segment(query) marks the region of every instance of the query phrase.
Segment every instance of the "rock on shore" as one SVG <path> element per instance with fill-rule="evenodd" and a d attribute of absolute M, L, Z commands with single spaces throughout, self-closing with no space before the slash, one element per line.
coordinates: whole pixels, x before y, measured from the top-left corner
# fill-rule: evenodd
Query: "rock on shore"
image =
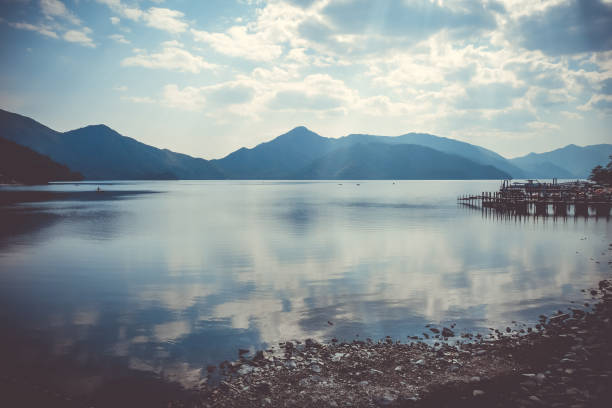
<path fill-rule="evenodd" d="M 542 316 L 539 324 L 532 328 L 508 328 L 504 331 L 494 330 L 487 338 L 461 334 L 463 339 L 450 344 L 440 339 L 455 336 L 451 329 L 443 328 L 439 342 L 431 346 L 420 341 L 402 345 L 389 339 L 380 342 L 356 341 L 349 343 L 320 344 L 313 340 L 282 343 L 278 352 L 259 351 L 253 358 L 221 363 L 220 368 L 223 380 L 217 385 L 203 385 L 200 396 L 200 405 L 206 407 L 298 407 L 307 406 L 328 407 L 365 407 L 388 406 L 429 407 L 561 407 L 583 408 L 612 406 L 612 283 L 607 279 L 591 292 L 598 302 L 589 309 L 572 309 L 548 317 Z"/>

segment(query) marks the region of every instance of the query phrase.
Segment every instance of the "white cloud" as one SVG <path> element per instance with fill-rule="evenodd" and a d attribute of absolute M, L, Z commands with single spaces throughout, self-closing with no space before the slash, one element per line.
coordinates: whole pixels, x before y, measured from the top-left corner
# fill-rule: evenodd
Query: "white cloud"
<path fill-rule="evenodd" d="M 20 29 L 37 32 L 48 37 L 55 38 L 59 38 L 56 32 L 49 27 L 45 25 L 34 25 L 29 23 L 21 22 L 15 23 L 9 23 L 10 26 L 15 28 Z"/>
<path fill-rule="evenodd" d="M 119 43 L 126 44 L 130 44 L 130 41 L 126 39 L 123 35 L 119 34 L 113 34 L 109 36 L 109 38 Z"/>
<path fill-rule="evenodd" d="M 306 41 L 301 38 L 298 31 L 300 24 L 310 18 L 317 19 L 316 10 L 307 11 L 280 1 L 272 1 L 257 10 L 257 17 L 255 21 L 242 25 L 233 26 L 222 32 L 211 32 L 191 29 L 195 41 L 207 43 L 216 51 L 225 55 L 256 61 L 272 61 L 277 59 L 282 55 L 284 47 L 291 48 L 298 48 L 306 46 Z M 292 57 L 296 57 L 295 52 Z"/>
<path fill-rule="evenodd" d="M 191 29 L 195 41 L 208 43 L 216 52 L 235 57 L 239 57 L 257 61 L 270 61 L 279 57 L 282 53 L 282 46 L 269 41 L 262 34 L 249 34 L 245 26 L 234 26 L 225 33 L 212 33 Z"/>
<path fill-rule="evenodd" d="M 44 15 L 48 18 L 60 17 L 78 26 L 81 22 L 71 11 L 69 11 L 66 7 L 61 1 L 57 0 L 40 0 L 41 10 Z"/>
<path fill-rule="evenodd" d="M 221 83 L 209 86 L 199 87 L 188 86 L 181 89 L 177 85 L 173 84 L 166 85 L 163 90 L 162 104 L 166 106 L 178 109 L 190 111 L 202 111 L 205 107 L 208 112 L 217 111 L 226 109 L 239 115 L 250 114 L 243 111 L 245 106 L 252 102 L 257 92 L 256 85 L 246 77 L 238 80 Z M 234 109 L 235 106 L 240 106 L 240 109 Z"/>
<path fill-rule="evenodd" d="M 128 87 L 124 85 L 118 86 L 120 85 L 113 87 L 113 90 L 120 92 L 124 92 L 128 90 Z"/>
<path fill-rule="evenodd" d="M 82 30 L 70 30 L 66 31 L 63 35 L 63 39 L 69 42 L 77 43 L 83 46 L 94 48 L 96 47 L 92 40 L 88 35 L 92 31 L 86 27 Z"/>
<path fill-rule="evenodd" d="M 180 90 L 177 85 L 169 84 L 164 87 L 163 94 L 163 104 L 169 107 L 190 111 L 196 111 L 200 110 L 205 106 L 206 100 L 200 88 L 192 87 L 186 87 Z"/>
<path fill-rule="evenodd" d="M 126 58 L 120 64 L 124 66 L 138 66 L 146 68 L 173 70 L 181 72 L 199 73 L 203 69 L 209 70 L 217 67 L 216 65 L 206 61 L 200 56 L 191 54 L 190 52 L 172 43 L 165 43 L 161 52 L 148 54 L 145 50 L 135 50 L 137 55 Z"/>
<path fill-rule="evenodd" d="M 124 17 L 134 21 L 138 21 L 142 17 L 143 13 L 139 8 L 127 6 L 119 0 L 94 0 L 97 2 L 105 5 L 109 7 L 113 11 Z"/>
<path fill-rule="evenodd" d="M 547 10 L 548 8 L 569 3 L 569 0 L 498 0 L 505 8 L 512 18 L 514 18 L 543 12 Z"/>
<path fill-rule="evenodd" d="M 149 97 L 145 97 L 127 96 L 123 96 L 122 95 L 121 100 L 128 101 L 134 103 L 147 104 L 151 104 L 156 102 L 155 100 Z"/>
<path fill-rule="evenodd" d="M 166 8 L 152 7 L 147 10 L 143 10 L 135 6 L 128 6 L 119 0 L 94 0 L 105 5 L 113 11 L 123 17 L 133 21 L 142 21 L 148 26 L 175 34 L 181 33 L 187 30 L 189 24 L 182 20 L 185 16 L 183 12 Z M 112 24 L 117 24 L 120 20 L 114 16 L 111 20 Z M 161 3 L 159 1 L 155 3 Z"/>
<path fill-rule="evenodd" d="M 120 23 L 120 18 L 116 17 L 117 16 L 112 16 L 111 18 L 110 16 L 110 20 L 113 25 L 116 25 Z"/>
<path fill-rule="evenodd" d="M 151 7 L 144 16 L 147 25 L 158 29 L 167 31 L 174 34 L 184 32 L 188 28 L 188 24 L 181 20 L 185 15 L 180 11 L 163 8 Z"/>
<path fill-rule="evenodd" d="M 592 96 L 586 103 L 576 108 L 582 111 L 588 111 L 597 110 L 608 114 L 612 114 L 612 95 L 604 95 L 598 94 Z"/>

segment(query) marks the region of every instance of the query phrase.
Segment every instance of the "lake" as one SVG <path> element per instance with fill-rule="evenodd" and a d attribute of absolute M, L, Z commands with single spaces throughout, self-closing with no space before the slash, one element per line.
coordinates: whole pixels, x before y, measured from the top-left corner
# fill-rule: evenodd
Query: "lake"
<path fill-rule="evenodd" d="M 50 385 L 72 395 L 111 395 L 124 385 L 145 381 L 195 388 L 206 375 L 206 366 L 237 359 L 239 348 L 255 350 L 286 340 L 313 338 L 324 341 L 391 337 L 404 342 L 426 330 L 425 324 L 457 324 L 456 330 L 486 333 L 489 327 L 503 328 L 515 321 L 534 325 L 540 314 L 567 307 L 570 301 L 584 302 L 583 288 L 589 288 L 611 271 L 604 257 L 612 240 L 612 224 L 603 218 L 499 218 L 457 205 L 457 195 L 498 190 L 498 181 L 376 181 L 312 182 L 170 181 L 166 182 L 114 182 L 62 184 L 34 187 L 0 187 L 0 355 L 4 364 L 2 375 Z"/>

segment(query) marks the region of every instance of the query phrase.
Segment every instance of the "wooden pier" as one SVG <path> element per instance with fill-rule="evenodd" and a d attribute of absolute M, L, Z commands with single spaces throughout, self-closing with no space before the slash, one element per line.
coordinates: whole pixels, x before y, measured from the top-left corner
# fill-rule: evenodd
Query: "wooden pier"
<path fill-rule="evenodd" d="M 554 178 L 552 183 L 542 183 L 535 180 L 529 180 L 524 183 L 511 182 L 510 180 L 504 180 L 498 192 L 483 192 L 479 194 L 462 195 L 457 198 L 459 203 L 467 206 L 486 209 L 491 209 L 516 215 L 553 216 L 585 216 L 610 217 L 610 211 L 612 207 L 612 189 L 596 185 L 596 184 L 582 181 L 559 183 Z"/>

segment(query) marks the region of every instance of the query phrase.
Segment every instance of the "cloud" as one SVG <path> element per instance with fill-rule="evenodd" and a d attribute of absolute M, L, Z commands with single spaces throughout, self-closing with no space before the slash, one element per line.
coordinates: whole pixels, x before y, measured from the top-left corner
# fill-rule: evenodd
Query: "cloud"
<path fill-rule="evenodd" d="M 374 2 L 367 0 L 351 0 L 339 2 L 329 2 L 320 12 L 329 23 L 333 34 L 366 34 L 370 36 L 391 36 L 395 38 L 401 37 L 402 42 L 416 43 L 441 30 L 454 31 L 463 35 L 469 34 L 474 35 L 485 29 L 492 29 L 496 27 L 495 13 L 484 4 L 475 2 L 448 2 L 444 3 L 427 0 L 417 0 L 409 2 L 401 0 L 381 0 Z"/>
<path fill-rule="evenodd" d="M 156 102 L 153 98 L 147 97 L 126 96 L 122 96 L 120 100 L 128 101 L 134 103 L 147 104 L 151 104 Z"/>
<path fill-rule="evenodd" d="M 69 42 L 77 43 L 83 46 L 94 48 L 96 47 L 92 40 L 88 35 L 92 31 L 86 27 L 81 30 L 70 30 L 66 31 L 63 35 L 63 39 Z"/>
<path fill-rule="evenodd" d="M 513 33 L 521 39 L 521 45 L 531 50 L 540 50 L 550 55 L 561 55 L 612 50 L 612 4 L 604 3 L 599 0 L 569 0 L 538 13 L 522 17 L 517 22 Z"/>
<path fill-rule="evenodd" d="M 62 2 L 58 0 L 40 0 L 40 4 L 42 13 L 48 18 L 52 19 L 55 17 L 59 17 L 76 25 L 80 25 L 81 23 L 79 19 L 71 12 L 70 12 Z"/>
<path fill-rule="evenodd" d="M 182 12 L 165 8 L 151 7 L 144 16 L 147 25 L 158 29 L 167 31 L 174 34 L 183 32 L 187 30 L 188 26 L 182 19 L 184 15 Z"/>
<path fill-rule="evenodd" d="M 586 111 L 597 110 L 607 114 L 612 114 L 612 95 L 603 95 L 599 94 L 597 95 L 593 95 L 586 104 L 582 105 L 577 108 L 582 111 Z"/>
<path fill-rule="evenodd" d="M 216 105 L 221 105 L 242 104 L 250 101 L 254 98 L 255 91 L 253 87 L 241 82 L 231 82 L 227 83 L 223 83 L 218 85 L 201 88 L 206 95 L 208 101 Z"/>
<path fill-rule="evenodd" d="M 124 4 L 119 0 L 94 0 L 97 2 L 105 5 L 109 7 L 113 11 L 126 18 L 134 21 L 138 21 L 143 15 L 143 11 L 136 7 L 131 7 Z"/>
<path fill-rule="evenodd" d="M 109 36 L 109 38 L 119 43 L 126 44 L 130 44 L 130 41 L 126 39 L 123 35 L 119 34 L 113 34 Z"/>
<path fill-rule="evenodd" d="M 127 66 L 138 66 L 146 68 L 173 70 L 181 72 L 199 73 L 202 70 L 216 69 L 217 65 L 207 62 L 200 56 L 192 54 L 178 45 L 179 43 L 168 42 L 161 45 L 164 47 L 161 52 L 150 54 L 142 50 L 137 50 L 137 55 L 123 59 L 120 65 Z"/>
<path fill-rule="evenodd" d="M 195 41 L 207 43 L 217 52 L 234 57 L 238 57 L 258 61 L 270 61 L 279 57 L 282 53 L 282 46 L 269 41 L 261 34 L 253 34 L 248 32 L 246 26 L 234 26 L 225 33 L 212 33 L 191 29 Z"/>
<path fill-rule="evenodd" d="M 120 85 L 122 86 L 117 86 L 113 87 L 113 90 L 120 92 L 126 92 L 128 89 L 128 87 L 124 85 Z"/>
<path fill-rule="evenodd" d="M 45 25 L 36 25 L 28 23 L 22 22 L 15 23 L 8 23 L 11 27 L 19 29 L 37 32 L 48 37 L 58 39 L 59 37 L 56 32 L 49 27 Z"/>
<path fill-rule="evenodd" d="M 120 23 L 120 18 L 116 17 L 117 16 L 112 16 L 111 18 L 110 16 L 110 20 L 113 25 L 116 25 Z"/>
<path fill-rule="evenodd" d="M 163 104 L 169 107 L 190 111 L 196 111 L 200 110 L 205 106 L 206 100 L 200 88 L 192 87 L 187 87 L 180 89 L 176 84 L 169 84 L 164 87 L 163 94 Z"/>
<path fill-rule="evenodd" d="M 174 34 L 185 32 L 189 26 L 183 19 L 185 16 L 183 12 L 166 8 L 152 7 L 145 11 L 135 6 L 127 6 L 119 0 L 94 0 L 97 2 L 105 5 L 113 11 L 123 17 L 133 21 L 143 21 L 147 26 L 168 32 Z M 119 21 L 118 17 L 115 21 L 111 16 L 111 22 L 116 25 Z M 156 3 L 160 3 L 158 0 Z"/>
<path fill-rule="evenodd" d="M 513 99 L 523 96 L 527 90 L 523 87 L 515 87 L 510 84 L 500 83 L 494 83 L 480 86 L 476 85 L 468 87 L 465 91 L 465 96 L 458 101 L 457 106 L 463 109 L 503 109 L 513 105 Z"/>
<path fill-rule="evenodd" d="M 240 105 L 248 103 L 252 101 L 256 92 L 251 82 L 247 80 L 237 80 L 204 87 L 196 87 L 188 86 L 181 89 L 177 85 L 173 84 L 166 85 L 163 90 L 163 94 L 162 103 L 169 107 L 190 111 L 199 111 L 205 108 L 208 110 L 218 110 L 233 105 Z"/>

